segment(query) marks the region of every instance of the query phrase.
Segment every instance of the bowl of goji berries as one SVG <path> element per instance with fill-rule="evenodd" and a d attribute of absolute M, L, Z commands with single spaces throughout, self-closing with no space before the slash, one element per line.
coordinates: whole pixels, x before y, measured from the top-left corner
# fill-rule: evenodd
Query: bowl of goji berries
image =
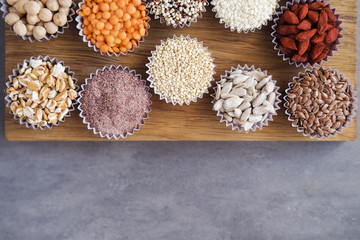
<path fill-rule="evenodd" d="M 302 65 L 305 69 L 309 65 L 313 67 L 317 64 L 321 65 L 322 60 L 327 62 L 328 58 L 333 56 L 333 51 L 337 51 L 337 47 L 340 43 L 339 39 L 343 37 L 341 34 L 342 29 L 340 25 L 343 21 L 339 20 L 339 15 L 335 13 L 335 9 L 330 8 L 330 4 L 326 4 L 322 1 L 312 0 L 294 0 L 291 2 L 287 2 L 286 6 L 282 6 L 280 12 L 277 12 L 277 17 L 274 21 L 272 36 L 273 36 L 274 49 L 278 52 L 278 56 L 282 57 L 284 61 L 289 61 L 290 65 L 294 64 L 298 67 Z"/>

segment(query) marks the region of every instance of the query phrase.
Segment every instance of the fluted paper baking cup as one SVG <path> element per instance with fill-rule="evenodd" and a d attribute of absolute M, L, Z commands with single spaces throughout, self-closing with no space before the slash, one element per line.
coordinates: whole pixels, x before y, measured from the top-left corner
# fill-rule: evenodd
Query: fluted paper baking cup
<path fill-rule="evenodd" d="M 351 90 L 353 96 L 350 100 L 353 106 L 353 108 L 350 115 L 343 126 L 340 127 L 339 130 L 328 136 L 318 136 L 317 134 L 313 135 L 304 132 L 305 128 L 298 125 L 299 124 L 294 124 L 294 119 L 291 119 L 292 115 L 289 107 L 287 107 L 288 101 L 288 96 L 290 89 L 291 91 L 292 84 L 296 83 L 296 79 L 297 80 L 302 77 L 300 76 L 303 74 L 308 72 L 312 72 L 313 69 L 306 69 L 305 72 L 300 72 L 297 76 L 293 77 L 293 80 L 288 84 L 288 88 L 285 91 L 284 102 L 285 112 L 288 117 L 288 119 L 291 123 L 293 127 L 297 129 L 297 132 L 301 133 L 305 136 L 309 136 L 312 139 L 316 138 L 319 140 L 323 138 L 328 139 L 331 137 L 329 136 L 337 137 L 335 136 L 339 133 L 340 135 L 343 131 L 343 129 L 347 128 L 349 123 L 351 123 L 356 115 L 357 103 L 356 91 L 354 91 L 354 87 L 355 86 L 350 83 L 349 79 L 346 79 L 344 75 L 339 73 L 339 71 L 335 69 L 334 72 L 340 76 L 344 78 Z M 328 70 L 333 71 L 329 66 Z M 316 68 L 314 69 L 320 70 L 320 68 Z"/>
<path fill-rule="evenodd" d="M 81 6 L 86 3 L 84 1 L 80 1 L 78 5 L 78 10 L 76 11 L 77 15 L 75 19 L 76 23 L 76 27 L 79 31 L 79 34 L 82 38 L 84 43 L 87 43 L 88 47 L 93 48 L 94 51 L 96 52 L 100 52 L 101 55 L 106 55 L 111 56 L 116 55 L 114 56 L 127 55 L 127 53 L 133 53 L 136 48 L 140 47 L 140 44 L 142 41 L 143 43 L 145 38 L 148 34 L 148 30 L 150 29 L 150 25 L 149 23 L 150 19 L 147 21 L 145 22 L 147 22 L 149 26 L 146 30 L 145 28 L 145 33 L 137 43 L 138 43 L 137 46 L 133 46 L 131 49 L 124 53 L 121 51 L 118 53 L 112 52 L 114 53 L 109 52 L 109 51 L 105 53 L 101 52 L 99 48 L 96 47 L 96 45 L 91 43 L 91 41 L 86 39 L 86 35 L 84 34 L 82 26 L 83 22 L 83 17 L 82 17 L 77 13 L 81 10 Z M 147 9 L 146 9 L 147 17 L 149 12 Z"/>
<path fill-rule="evenodd" d="M 215 70 L 214 58 L 211 57 L 212 52 L 208 51 L 208 47 L 203 46 L 203 42 L 199 42 L 197 38 L 190 38 L 190 36 L 189 35 L 185 36 L 181 35 L 178 37 L 174 34 L 173 37 L 169 39 L 168 37 L 166 41 L 161 40 L 161 44 L 156 46 L 154 51 L 151 51 L 151 57 L 148 57 L 149 62 L 145 66 L 149 69 L 145 72 L 148 74 L 147 82 L 148 80 L 150 83 L 150 87 L 154 89 L 154 93 L 160 96 L 160 100 L 165 100 L 167 104 L 168 103 L 172 103 L 174 106 L 178 103 L 181 107 L 184 103 L 189 106 L 191 102 L 197 102 L 197 99 L 199 99 L 203 98 L 203 95 L 209 93 L 209 89 L 212 85 L 211 83 L 215 80 L 214 78 L 214 74 L 216 74 Z M 165 96 L 159 91 L 157 86 L 152 78 L 151 71 L 150 73 L 151 68 L 150 66 L 152 62 L 152 56 L 156 53 L 157 49 L 163 45 L 165 43 L 172 40 L 178 39 L 179 38 L 186 38 L 195 42 L 205 49 L 205 51 L 209 53 L 210 58 L 212 61 L 213 68 L 212 73 L 212 78 L 208 85 L 208 86 L 205 91 L 197 95 L 193 100 L 189 101 L 175 101 Z"/>
<path fill-rule="evenodd" d="M 69 23 L 73 21 L 73 17 L 75 13 L 76 4 L 73 1 L 67 18 L 67 22 L 64 26 L 60 27 L 59 25 L 58 30 L 55 34 L 51 34 L 47 33 L 46 34 L 44 38 L 39 40 L 35 39 L 33 35 L 27 36 L 28 35 L 23 36 L 15 35 L 20 37 L 24 40 L 28 40 L 31 42 L 37 41 L 41 42 L 44 40 L 49 40 L 52 38 L 57 38 L 59 34 L 63 34 L 65 29 L 68 28 L 69 28 Z M 3 13 L 2 16 L 5 20 L 5 16 L 9 13 L 9 9 L 10 5 L 5 1 L 7 0 L 0 0 L 1 5 L 2 5 L 0 9 Z M 12 26 L 9 25 L 11 31 L 14 31 Z"/>
<path fill-rule="evenodd" d="M 120 138 L 124 139 L 129 135 L 133 135 L 135 131 L 139 131 L 140 130 L 140 126 L 145 124 L 145 119 L 149 118 L 149 114 L 151 111 L 150 105 L 152 104 L 151 97 L 152 96 L 149 92 L 149 88 L 146 84 L 146 80 L 143 80 L 140 74 L 137 74 L 135 70 L 131 70 L 126 66 L 124 67 L 120 65 L 116 67 L 113 64 L 109 67 L 106 66 L 101 69 L 97 69 L 95 73 L 91 73 L 89 78 L 85 78 L 85 83 L 81 85 L 81 91 L 79 92 L 78 105 L 78 109 L 80 112 L 79 116 L 82 118 L 84 124 L 86 124 L 88 130 L 92 130 L 94 134 L 98 134 L 103 138 L 107 137 L 106 138 L 110 140 L 113 138 L 117 140 L 121 139 Z M 89 81 L 91 81 L 93 77 L 97 75 L 101 72 L 105 71 L 106 70 L 121 70 L 126 71 L 130 73 L 139 79 L 137 80 L 143 83 L 148 96 L 149 102 L 149 103 L 145 112 L 145 114 L 142 119 L 140 123 L 131 131 L 119 135 L 109 134 L 105 134 L 98 130 L 93 126 L 91 124 L 88 120 L 87 122 L 86 116 L 84 116 L 84 112 L 82 108 L 82 101 L 81 103 L 83 91 L 86 91 L 86 87 Z"/>
<path fill-rule="evenodd" d="M 154 19 L 159 19 L 159 21 L 161 24 L 166 23 L 167 26 L 171 26 L 170 25 L 174 28 L 181 27 L 179 28 L 183 28 L 185 26 L 190 27 L 191 25 L 191 23 L 195 23 L 199 20 L 198 19 L 202 18 L 202 14 L 206 12 L 206 7 L 209 6 L 209 2 L 206 0 L 205 5 L 205 10 L 200 12 L 198 17 L 196 18 L 192 21 L 190 21 L 184 24 L 178 24 L 176 23 L 172 24 L 168 22 L 166 22 L 162 16 L 163 15 L 156 15 L 152 8 L 148 7 L 149 5 L 149 3 L 147 3 L 147 9 L 150 9 L 149 12 L 154 15 Z"/>
<path fill-rule="evenodd" d="M 334 14 L 338 19 L 337 23 L 335 27 L 339 29 L 339 34 L 337 39 L 333 45 L 329 48 L 329 52 L 327 55 L 327 57 L 318 63 L 315 63 L 311 64 L 307 62 L 300 63 L 292 61 L 290 57 L 287 56 L 280 51 L 280 45 L 276 37 L 276 30 L 278 26 L 278 22 L 280 18 L 285 12 L 286 10 L 290 8 L 295 4 L 300 4 L 316 2 L 325 2 L 322 0 L 294 0 L 291 2 L 287 2 L 285 6 L 281 6 L 280 11 L 276 13 L 276 17 L 277 16 L 274 20 L 274 25 L 272 26 L 273 32 L 272 31 L 271 35 L 273 38 L 272 42 L 274 43 L 274 50 L 278 51 L 277 55 L 281 57 L 282 57 L 283 61 L 288 61 L 290 65 L 295 64 L 297 68 L 301 66 L 305 68 L 309 66 L 314 67 L 317 65 L 321 65 L 322 62 L 328 62 L 328 58 L 333 56 L 333 52 L 338 51 L 338 50 L 337 46 L 341 43 L 340 40 L 343 36 L 341 33 L 343 29 L 341 26 L 342 22 L 339 14 L 336 14 L 336 10 L 335 8 L 331 8 Z M 330 4 L 325 4 L 325 8 L 326 7 L 330 8 Z"/>
<path fill-rule="evenodd" d="M 275 92 L 275 100 L 274 105 L 275 113 L 268 113 L 268 114 L 265 119 L 255 124 L 251 127 L 251 129 L 254 133 L 258 127 L 261 131 L 263 127 L 264 126 L 268 126 L 269 122 L 273 120 L 273 116 L 277 116 L 277 112 L 280 108 L 279 104 L 281 103 L 279 90 L 280 88 L 276 85 L 276 81 L 272 79 L 272 75 L 270 75 L 271 79 L 270 81 L 274 83 L 275 85 L 273 92 Z M 258 71 L 264 73 L 268 78 L 267 70 L 263 71 L 259 68 L 256 69 L 254 65 L 250 66 L 246 65 L 243 67 L 239 64 L 237 68 L 231 67 L 230 71 L 226 70 L 225 75 L 221 75 L 220 77 L 220 81 L 217 81 L 215 87 L 213 87 L 214 93 L 210 95 L 213 99 L 211 103 L 215 105 L 216 99 L 216 95 L 217 89 L 218 84 L 220 84 L 222 80 L 226 80 L 231 74 L 233 72 L 237 70 L 246 71 Z M 241 125 L 230 122 L 224 117 L 224 113 L 223 113 L 219 110 L 218 110 L 216 115 L 220 117 L 220 122 L 225 122 L 227 127 L 231 126 L 232 130 L 234 130 L 238 129 L 239 132 L 242 132 L 244 129 Z M 251 130 L 249 130 L 245 132 L 247 133 Z"/>
<path fill-rule="evenodd" d="M 78 79 L 74 78 L 74 72 L 70 71 L 70 67 L 66 66 L 65 65 L 63 61 L 58 61 L 57 58 L 51 58 L 48 56 L 42 57 L 41 55 L 36 58 L 32 57 L 28 60 L 24 60 L 23 64 L 18 64 L 18 68 L 12 70 L 12 75 L 8 76 L 9 80 L 10 81 L 6 82 L 6 87 L 9 88 L 13 83 L 13 78 L 14 78 L 20 75 L 19 70 L 25 65 L 29 66 L 30 62 L 30 60 L 40 60 L 47 61 L 51 62 L 52 65 L 55 65 L 59 63 L 63 65 L 65 68 L 65 73 L 72 77 L 73 80 L 75 85 L 75 91 L 78 92 L 79 88 L 77 84 Z M 13 115 L 15 120 L 19 120 L 19 121 L 21 125 L 25 124 L 27 128 L 31 127 L 35 130 L 39 129 L 43 130 L 47 128 L 51 129 L 54 126 L 58 126 L 60 122 L 65 122 L 66 118 L 71 116 L 71 112 L 75 110 L 74 104 L 75 106 L 77 103 L 76 99 L 72 101 L 71 109 L 70 107 L 68 112 L 63 119 L 54 124 L 46 124 L 45 126 L 41 126 L 35 125 L 29 123 L 25 120 L 23 120 L 15 115 L 10 109 L 9 113 Z M 6 105 L 6 107 L 10 108 L 10 106 L 13 101 L 10 98 L 8 93 L 5 97 Z"/>
<path fill-rule="evenodd" d="M 273 15 L 275 14 L 276 10 L 279 6 L 279 1 L 281 0 L 276 0 L 276 7 L 274 8 L 272 13 L 271 16 L 258 27 L 256 27 L 249 29 L 240 29 L 236 27 L 232 26 L 231 26 L 225 22 L 223 18 L 219 16 L 219 14 L 216 8 L 217 7 L 215 1 L 212 0 L 211 3 L 213 5 L 212 12 L 213 12 L 217 15 L 214 16 L 219 19 L 219 23 L 222 24 L 224 24 L 225 29 L 229 28 L 231 32 L 237 31 L 238 33 L 242 33 L 242 32 L 246 34 L 250 32 L 254 32 L 257 30 L 261 30 L 263 26 L 267 26 L 269 22 L 273 20 Z"/>

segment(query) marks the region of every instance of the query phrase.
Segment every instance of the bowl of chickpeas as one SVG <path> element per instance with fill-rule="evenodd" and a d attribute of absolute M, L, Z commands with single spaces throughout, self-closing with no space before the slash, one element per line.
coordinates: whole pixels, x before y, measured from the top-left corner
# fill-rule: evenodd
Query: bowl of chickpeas
<path fill-rule="evenodd" d="M 83 37 L 83 41 L 87 43 L 89 47 L 93 48 L 95 52 L 99 52 L 103 55 L 116 56 L 125 55 L 129 52 L 133 52 L 136 47 L 138 47 L 148 33 L 149 27 L 150 29 L 148 11 L 145 4 L 140 0 L 85 0 L 79 3 L 79 8 L 77 11 L 78 16 L 76 17 L 77 27 L 79 30 L 79 35 Z"/>
<path fill-rule="evenodd" d="M 2 5 L 1 9 L 6 23 L 9 25 L 11 30 L 15 32 L 16 35 L 21 37 L 24 40 L 29 40 L 30 42 L 47 40 L 58 37 L 58 34 L 64 33 L 64 29 L 69 28 L 69 22 L 73 21 L 73 16 L 75 13 L 75 5 L 72 0 L 0 0 Z"/>

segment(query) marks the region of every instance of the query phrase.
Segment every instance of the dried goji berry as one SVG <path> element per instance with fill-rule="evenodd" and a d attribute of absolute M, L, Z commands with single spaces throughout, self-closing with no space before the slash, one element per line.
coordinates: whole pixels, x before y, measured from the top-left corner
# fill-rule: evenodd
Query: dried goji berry
<path fill-rule="evenodd" d="M 339 30 L 340 29 L 335 28 L 331 29 L 331 30 L 327 32 L 325 39 L 325 41 L 328 45 L 329 44 L 335 41 L 337 38 L 339 34 Z"/>
<path fill-rule="evenodd" d="M 299 24 L 299 20 L 297 16 L 292 12 L 288 10 L 283 14 L 284 16 L 285 23 L 286 21 L 287 23 L 296 25 Z"/>
<path fill-rule="evenodd" d="M 326 12 L 327 13 L 330 24 L 335 24 L 338 20 L 336 16 L 334 14 L 332 10 L 333 9 L 328 8 L 324 8 L 324 9 Z"/>
<path fill-rule="evenodd" d="M 315 59 L 322 53 L 326 46 L 324 43 L 320 43 L 312 47 L 310 54 L 310 58 L 313 59 Z"/>
<path fill-rule="evenodd" d="M 310 30 L 301 32 L 296 35 L 296 40 L 300 41 L 304 41 L 309 40 L 316 34 L 317 30 L 318 29 L 314 29 Z"/>
<path fill-rule="evenodd" d="M 324 30 L 324 32 L 326 32 L 334 28 L 334 26 L 330 24 L 327 24 Z"/>
<path fill-rule="evenodd" d="M 325 48 L 323 51 L 316 59 L 312 60 L 311 59 L 311 63 L 321 63 L 319 62 L 323 60 L 327 57 L 329 50 L 329 48 Z"/>
<path fill-rule="evenodd" d="M 287 37 L 282 37 L 280 40 L 281 44 L 286 48 L 293 50 L 297 50 L 297 47 L 294 39 Z"/>
<path fill-rule="evenodd" d="M 308 61 L 308 57 L 306 56 L 301 56 L 297 54 L 295 55 L 290 59 L 294 62 L 298 62 L 299 63 Z"/>
<path fill-rule="evenodd" d="M 317 22 L 319 17 L 319 13 L 317 11 L 309 10 L 308 13 L 309 20 L 310 18 L 312 22 L 315 23 Z"/>
<path fill-rule="evenodd" d="M 307 16 L 308 12 L 308 4 L 304 4 L 299 11 L 298 16 L 300 21 L 302 21 Z"/>
<path fill-rule="evenodd" d="M 302 41 L 298 42 L 298 51 L 299 55 L 303 55 L 308 49 L 310 44 L 310 41 Z"/>
<path fill-rule="evenodd" d="M 324 8 L 325 6 L 325 4 L 321 2 L 314 2 L 310 4 L 309 5 L 309 9 L 314 10 L 320 10 Z"/>
<path fill-rule="evenodd" d="M 293 12 L 299 8 L 299 4 L 295 4 L 289 9 Z"/>
<path fill-rule="evenodd" d="M 311 43 L 313 44 L 317 44 L 325 41 L 325 39 L 326 33 L 321 33 L 323 34 L 317 34 L 312 38 Z"/>
<path fill-rule="evenodd" d="M 325 32 L 325 30 L 328 24 L 328 16 L 326 12 L 327 11 L 322 10 L 320 13 L 317 25 L 317 30 L 318 28 L 319 33 L 321 33 Z"/>
<path fill-rule="evenodd" d="M 290 35 L 292 34 L 296 34 L 300 31 L 299 30 L 296 25 L 280 25 L 282 26 L 278 26 L 277 31 L 280 34 L 284 36 Z"/>
<path fill-rule="evenodd" d="M 312 25 L 310 21 L 306 20 L 303 20 L 298 26 L 299 29 L 304 30 L 310 30 Z"/>
<path fill-rule="evenodd" d="M 289 57 L 292 57 L 296 52 L 292 50 L 288 49 L 281 45 L 280 44 L 279 48 L 282 53 Z"/>

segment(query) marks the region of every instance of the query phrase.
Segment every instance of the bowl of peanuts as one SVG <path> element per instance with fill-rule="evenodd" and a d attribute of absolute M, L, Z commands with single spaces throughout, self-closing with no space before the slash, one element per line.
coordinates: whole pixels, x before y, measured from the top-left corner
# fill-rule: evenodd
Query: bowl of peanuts
<path fill-rule="evenodd" d="M 71 71 L 69 67 L 65 65 L 63 61 L 58 61 L 57 58 L 51 58 L 48 56 L 40 56 L 36 57 L 32 57 L 28 60 L 26 60 L 15 69 L 14 68 L 6 84 L 6 95 L 5 97 L 6 105 L 10 110 L 10 114 L 14 115 L 14 120 L 18 120 L 21 125 L 25 124 L 27 128 L 40 129 L 42 130 L 56 126 L 65 121 L 65 118 L 70 117 L 72 111 L 74 111 L 77 100 L 79 88 L 77 81 L 74 77 L 74 72 Z"/>
<path fill-rule="evenodd" d="M 114 56 L 125 55 L 129 52 L 133 52 L 136 47 L 138 47 L 148 33 L 150 19 L 148 15 L 149 14 L 145 4 L 140 0 L 86 0 L 79 3 L 79 8 L 77 11 L 78 16 L 76 17 L 77 27 L 79 30 L 79 35 L 83 37 L 83 41 L 89 44 L 87 45 L 93 48 L 95 52 L 99 52 L 103 55 L 107 54 L 109 56 L 116 55 Z"/>

